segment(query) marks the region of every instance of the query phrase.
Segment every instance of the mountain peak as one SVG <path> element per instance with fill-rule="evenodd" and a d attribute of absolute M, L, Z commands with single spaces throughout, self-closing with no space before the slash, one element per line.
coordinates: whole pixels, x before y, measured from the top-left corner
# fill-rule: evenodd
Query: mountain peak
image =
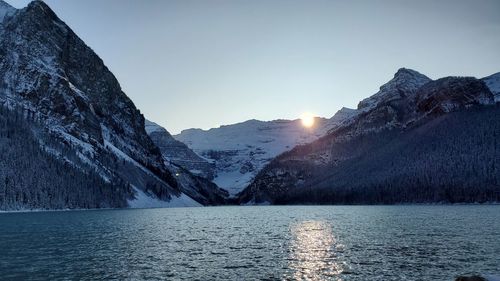
<path fill-rule="evenodd" d="M 39 0 L 35 0 L 31 2 L 30 2 L 25 9 L 28 11 L 31 11 L 37 13 L 41 13 L 45 15 L 49 18 L 53 20 L 59 20 L 59 19 L 55 13 L 44 1 Z"/>
<path fill-rule="evenodd" d="M 365 111 L 371 110 L 384 102 L 415 94 L 420 87 L 432 80 L 426 76 L 414 70 L 405 68 L 400 68 L 395 74 L 393 78 L 385 84 L 381 86 L 379 92 L 361 101 L 358 106 L 358 109 Z"/>
<path fill-rule="evenodd" d="M 49 8 L 49 7 L 44 1 L 40 0 L 34 0 L 30 2 L 27 6 L 28 7 L 36 7 L 45 8 Z"/>
<path fill-rule="evenodd" d="M 397 72 L 395 73 L 394 77 L 405 76 L 422 76 L 427 77 L 419 72 L 412 69 L 406 68 L 402 67 L 404 68 L 399 68 Z"/>
<path fill-rule="evenodd" d="M 381 86 L 380 90 L 387 88 L 395 87 L 404 89 L 409 87 L 414 88 L 415 86 L 419 87 L 428 82 L 433 80 L 417 71 L 411 69 L 405 68 L 400 68 L 394 75 L 393 79 L 392 79 L 387 83 Z"/>

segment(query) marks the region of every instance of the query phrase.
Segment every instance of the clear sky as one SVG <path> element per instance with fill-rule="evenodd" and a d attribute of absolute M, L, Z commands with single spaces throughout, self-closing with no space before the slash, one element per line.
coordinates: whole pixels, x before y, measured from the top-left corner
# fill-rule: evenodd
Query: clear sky
<path fill-rule="evenodd" d="M 147 118 L 162 125 L 174 134 L 188 128 L 208 128 L 254 119 L 265 120 L 298 118 L 302 112 L 309 111 L 328 118 L 343 106 L 354 108 L 360 100 L 376 92 L 379 86 L 389 80 L 399 67 L 408 67 L 434 78 L 452 75 L 483 77 L 500 71 L 500 1 L 496 0 L 397 0 L 336 1 L 328 0 L 77 0 L 45 0 L 56 12 L 104 61 L 117 77 L 123 89 Z M 22 0 L 6 0 L 17 8 L 23 7 L 30 1 Z"/>

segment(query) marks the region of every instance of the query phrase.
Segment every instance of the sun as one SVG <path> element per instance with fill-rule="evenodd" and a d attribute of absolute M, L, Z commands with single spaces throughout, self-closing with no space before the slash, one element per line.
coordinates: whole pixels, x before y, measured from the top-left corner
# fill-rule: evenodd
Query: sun
<path fill-rule="evenodd" d="M 302 125 L 307 128 L 309 128 L 313 126 L 315 122 L 315 118 L 314 115 L 308 112 L 306 112 L 302 114 L 300 120 L 301 118 Z"/>

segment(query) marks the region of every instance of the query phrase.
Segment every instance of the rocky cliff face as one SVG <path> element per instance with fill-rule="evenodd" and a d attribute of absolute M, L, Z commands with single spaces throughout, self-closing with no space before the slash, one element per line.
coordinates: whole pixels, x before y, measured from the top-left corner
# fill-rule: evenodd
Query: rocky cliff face
<path fill-rule="evenodd" d="M 33 1 L 26 8 L 17 10 L 0 1 L 1 18 L 0 33 L 0 103 L 12 109 L 21 109 L 45 126 L 48 131 L 66 145 L 77 152 L 82 161 L 95 169 L 104 178 L 118 177 L 131 185 L 136 192 L 165 201 L 181 195 L 181 191 L 175 178 L 164 163 L 160 149 L 153 142 L 144 129 L 144 117 L 122 90 L 117 80 L 96 54 L 42 1 Z"/>
<path fill-rule="evenodd" d="M 358 115 L 347 125 L 338 128 L 316 141 L 296 148 L 277 157 L 259 173 L 255 179 L 239 196 L 241 203 L 376 203 L 495 200 L 499 172 L 497 168 L 500 157 L 495 132 L 500 124 L 498 107 L 494 106 L 494 96 L 483 81 L 473 78 L 450 77 L 432 81 L 417 72 L 404 69 L 398 71 L 393 79 L 381 87 L 381 91 L 360 103 Z M 451 192 L 461 193 L 463 188 L 470 190 L 457 197 L 442 195 Z M 469 188 L 475 185 L 481 186 L 485 189 Z M 380 202 L 384 197 L 388 202 Z M 482 196 L 475 197 L 474 192 Z"/>
<path fill-rule="evenodd" d="M 214 165 L 198 155 L 190 149 L 183 143 L 174 139 L 166 129 L 153 122 L 146 120 L 146 131 L 156 145 L 160 148 L 166 165 L 175 175 L 181 191 L 204 205 L 215 205 L 225 203 L 228 196 L 227 192 L 219 188 L 216 184 L 212 183 L 214 169 Z"/>
<path fill-rule="evenodd" d="M 381 87 L 380 88 L 379 92 L 361 101 L 358 106 L 358 110 L 365 111 L 371 110 L 383 103 L 388 103 L 392 101 L 399 100 L 406 98 L 410 98 L 415 95 L 418 89 L 425 84 L 431 81 L 431 79 L 424 75 L 414 70 L 402 68 L 397 71 L 392 79 Z"/>
<path fill-rule="evenodd" d="M 61 21 L 57 17 L 43 1 L 34 1 L 25 8 L 4 19 L 0 42 L 2 57 L 0 71 L 2 78 L 2 98 L 8 103 L 15 103 L 35 112 L 48 123 L 51 129 L 62 135 L 66 134 L 91 145 L 104 145 L 106 140 L 145 166 L 151 167 L 160 174 L 165 170 L 160 164 L 158 150 L 144 132 L 144 119 L 132 102 L 121 90 L 119 83 L 113 75 L 105 66 L 102 60 Z"/>
<path fill-rule="evenodd" d="M 207 160 L 198 155 L 183 143 L 173 138 L 169 132 L 164 128 L 153 122 L 146 120 L 145 127 L 147 133 L 160 150 L 165 159 L 175 165 L 182 167 L 191 173 L 209 180 L 213 180 L 214 176 L 215 165 Z"/>
<path fill-rule="evenodd" d="M 428 114 L 442 114 L 462 109 L 468 108 L 474 105 L 479 105 L 494 104 L 494 97 L 492 93 L 484 82 L 470 77 L 463 78 L 447 77 L 426 84 L 419 89 L 416 96 L 416 101 L 417 111 Z"/>

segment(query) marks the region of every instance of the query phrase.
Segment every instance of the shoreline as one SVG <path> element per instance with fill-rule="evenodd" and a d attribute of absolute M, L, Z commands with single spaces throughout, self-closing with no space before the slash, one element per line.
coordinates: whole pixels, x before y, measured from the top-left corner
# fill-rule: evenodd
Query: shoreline
<path fill-rule="evenodd" d="M 229 205 L 207 206 L 202 206 L 201 208 L 235 207 L 281 207 L 290 206 L 307 207 L 312 206 L 310 207 L 347 206 L 495 206 L 500 205 L 500 202 L 488 202 L 486 203 L 419 203 L 397 204 L 300 204 L 278 205 Z M 199 208 L 201 207 L 174 207 L 140 208 L 132 208 L 103 208 L 81 209 L 34 209 L 12 210 L 0 210 L 0 214 L 31 213 L 56 212 L 62 212 L 95 211 L 124 210 L 166 209 L 195 208 Z"/>

